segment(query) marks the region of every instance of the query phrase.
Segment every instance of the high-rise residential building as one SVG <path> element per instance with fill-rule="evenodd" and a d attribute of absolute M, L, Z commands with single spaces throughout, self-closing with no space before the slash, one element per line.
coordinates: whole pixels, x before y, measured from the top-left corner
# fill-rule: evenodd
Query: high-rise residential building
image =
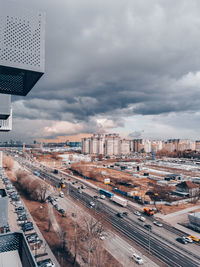
<path fill-rule="evenodd" d="M 126 155 L 130 154 L 130 140 L 126 139 L 122 139 L 121 141 L 120 139 L 120 154 L 122 155 Z"/>
<path fill-rule="evenodd" d="M 111 156 L 115 155 L 119 155 L 120 153 L 120 139 L 119 134 L 106 134 L 105 137 L 105 155 Z"/>
<path fill-rule="evenodd" d="M 120 138 L 119 134 L 94 134 L 92 137 L 88 138 L 83 138 L 82 141 L 82 152 L 83 154 L 100 155 L 114 156 L 122 154 L 123 155 L 130 154 L 130 140 L 124 139 L 120 139 Z"/>
<path fill-rule="evenodd" d="M 196 148 L 196 142 L 192 140 L 186 139 L 170 139 L 165 142 L 164 147 L 167 151 L 171 152 L 178 151 L 191 150 L 195 150 Z"/>
<path fill-rule="evenodd" d="M 151 143 L 151 151 L 152 149 L 155 153 L 161 150 L 162 150 L 163 146 L 163 142 L 160 140 L 152 140 Z"/>
<path fill-rule="evenodd" d="M 195 145 L 195 149 L 196 151 L 200 151 L 200 140 L 196 140 Z"/>
<path fill-rule="evenodd" d="M 82 154 L 87 154 L 85 155 L 90 154 L 90 138 L 83 138 L 82 141 Z"/>
<path fill-rule="evenodd" d="M 132 145 L 130 146 L 133 148 L 133 152 L 139 152 L 150 153 L 151 151 L 151 141 L 147 139 L 135 139 L 131 141 Z"/>

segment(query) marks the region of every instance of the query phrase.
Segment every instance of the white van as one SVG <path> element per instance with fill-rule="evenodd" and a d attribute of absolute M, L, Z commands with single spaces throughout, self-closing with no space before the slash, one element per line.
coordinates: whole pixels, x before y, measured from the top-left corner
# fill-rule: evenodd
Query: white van
<path fill-rule="evenodd" d="M 62 199 L 64 197 L 64 193 L 61 191 L 60 191 L 59 195 Z"/>

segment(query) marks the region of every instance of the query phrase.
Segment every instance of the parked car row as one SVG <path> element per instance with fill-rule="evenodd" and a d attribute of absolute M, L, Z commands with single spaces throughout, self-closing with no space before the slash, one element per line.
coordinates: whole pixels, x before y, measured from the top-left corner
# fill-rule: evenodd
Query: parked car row
<path fill-rule="evenodd" d="M 47 199 L 54 207 L 56 210 L 64 216 L 65 214 L 65 213 L 64 209 L 60 208 L 57 203 L 57 198 L 56 197 L 48 196 Z"/>
<path fill-rule="evenodd" d="M 41 240 L 36 232 L 32 232 L 34 229 L 33 222 L 29 221 L 28 216 L 28 214 L 23 204 L 17 191 L 14 186 L 11 182 L 4 174 L 2 180 L 5 186 L 6 191 L 13 205 L 18 218 L 17 221 L 18 225 L 20 226 L 26 237 L 27 242 L 31 245 L 36 244 L 38 245 L 42 244 L 42 240 Z M 47 258 L 48 259 L 41 260 L 37 262 L 37 266 L 40 267 L 55 267 L 55 265 L 51 259 Z M 9 226 L 10 225 L 8 225 L 4 227 L 6 232 L 10 231 Z"/>

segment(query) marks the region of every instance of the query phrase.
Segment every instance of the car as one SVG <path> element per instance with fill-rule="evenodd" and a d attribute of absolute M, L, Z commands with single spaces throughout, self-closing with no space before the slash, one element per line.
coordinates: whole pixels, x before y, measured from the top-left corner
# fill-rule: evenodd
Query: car
<path fill-rule="evenodd" d="M 152 225 L 148 224 L 145 224 L 144 227 L 150 230 L 152 230 Z"/>
<path fill-rule="evenodd" d="M 33 223 L 32 222 L 28 222 L 23 225 L 24 226 L 33 226 Z"/>
<path fill-rule="evenodd" d="M 141 213 L 138 211 L 134 211 L 134 214 L 138 216 L 141 216 Z"/>
<path fill-rule="evenodd" d="M 23 206 L 17 206 L 16 208 L 15 206 L 15 211 L 21 211 L 25 209 Z"/>
<path fill-rule="evenodd" d="M 35 241 L 39 241 L 40 240 L 37 234 L 38 233 L 34 233 L 32 234 L 26 235 L 26 238 L 29 243 L 31 243 Z"/>
<path fill-rule="evenodd" d="M 57 205 L 56 201 L 52 200 L 54 201 L 51 201 L 51 203 L 53 206 Z"/>
<path fill-rule="evenodd" d="M 162 227 L 164 225 L 158 221 L 153 221 L 153 225 L 154 224 L 159 227 Z"/>
<path fill-rule="evenodd" d="M 86 189 L 86 186 L 85 185 L 81 185 L 81 189 Z"/>
<path fill-rule="evenodd" d="M 144 262 L 142 258 L 138 255 L 135 253 L 133 253 L 132 258 L 133 259 L 134 259 L 136 263 L 140 265 L 144 264 Z"/>
<path fill-rule="evenodd" d="M 17 207 L 18 206 L 22 206 L 22 202 L 19 200 L 20 201 L 16 201 L 12 204 L 15 204 L 13 205 Z"/>
<path fill-rule="evenodd" d="M 18 195 L 17 192 L 12 192 L 10 195 L 11 199 L 13 196 L 17 196 Z"/>
<path fill-rule="evenodd" d="M 64 209 L 60 209 L 58 210 L 61 214 L 65 214 L 65 213 Z"/>
<path fill-rule="evenodd" d="M 128 212 L 125 211 L 124 213 L 123 211 L 123 215 L 128 216 Z"/>
<path fill-rule="evenodd" d="M 95 205 L 95 203 L 91 201 L 90 203 L 89 203 L 91 207 L 94 207 Z"/>
<path fill-rule="evenodd" d="M 64 198 L 64 193 L 61 191 L 60 190 L 59 196 L 62 198 Z"/>
<path fill-rule="evenodd" d="M 60 209 L 61 208 L 57 205 L 53 207 L 57 208 L 56 209 L 58 212 Z"/>
<path fill-rule="evenodd" d="M 123 218 L 123 213 L 118 212 L 116 215 L 121 218 Z"/>
<path fill-rule="evenodd" d="M 17 221 L 19 226 L 20 224 L 21 226 L 27 223 L 29 221 L 25 220 L 19 220 Z"/>
<path fill-rule="evenodd" d="M 192 243 L 193 243 L 193 240 L 189 237 L 182 236 L 184 237 L 181 237 L 187 241 L 185 242 Z"/>
<path fill-rule="evenodd" d="M 105 195 L 100 195 L 101 200 L 102 199 L 105 199 L 106 198 Z"/>
<path fill-rule="evenodd" d="M 10 194 L 15 192 L 17 191 L 13 188 L 9 189 L 8 188 L 7 193 Z"/>
<path fill-rule="evenodd" d="M 185 244 L 189 243 L 183 238 L 179 237 L 180 238 L 176 238 L 176 242 L 177 241 L 180 243 Z"/>
<path fill-rule="evenodd" d="M 57 210 L 58 208 L 58 204 L 55 204 L 54 206 Z"/>
<path fill-rule="evenodd" d="M 9 225 L 8 223 L 5 227 L 4 225 L 4 232 L 7 232 L 5 233 L 10 232 L 10 229 Z"/>
<path fill-rule="evenodd" d="M 105 240 L 105 235 L 104 237 L 101 233 L 99 237 L 101 240 Z"/>
<path fill-rule="evenodd" d="M 143 222 L 145 222 L 145 218 L 142 216 L 141 216 L 137 219 Z"/>
<path fill-rule="evenodd" d="M 47 198 L 48 201 L 51 201 L 52 199 L 53 198 L 49 195 Z"/>
<path fill-rule="evenodd" d="M 26 226 L 26 224 L 22 226 L 22 228 L 23 232 L 30 231 L 34 229 L 33 226 L 29 225 L 30 226 Z"/>
<path fill-rule="evenodd" d="M 78 193 L 81 194 L 82 194 L 82 190 L 80 189 L 78 189 Z"/>
<path fill-rule="evenodd" d="M 18 218 L 21 216 L 26 216 L 26 211 L 24 210 L 20 210 L 16 212 L 18 216 Z"/>
<path fill-rule="evenodd" d="M 189 238 L 191 238 L 193 241 L 198 242 L 199 242 L 199 238 L 195 237 L 197 236 L 190 235 Z"/>
<path fill-rule="evenodd" d="M 17 200 L 19 201 L 15 201 L 14 204 L 13 202 L 14 206 L 22 206 L 22 204 L 21 200 Z"/>
<path fill-rule="evenodd" d="M 38 262 L 37 261 L 37 266 L 40 267 L 55 267 L 55 264 L 53 263 L 51 259 L 44 259 L 46 260 L 42 260 Z"/>
<path fill-rule="evenodd" d="M 98 199 L 98 196 L 96 195 L 94 196 L 93 197 L 93 198 Z"/>
<path fill-rule="evenodd" d="M 20 199 L 19 195 L 15 194 L 17 195 L 11 197 L 12 201 L 19 201 Z"/>
<path fill-rule="evenodd" d="M 27 216 L 25 215 L 19 215 L 18 217 L 18 221 L 27 221 Z"/>

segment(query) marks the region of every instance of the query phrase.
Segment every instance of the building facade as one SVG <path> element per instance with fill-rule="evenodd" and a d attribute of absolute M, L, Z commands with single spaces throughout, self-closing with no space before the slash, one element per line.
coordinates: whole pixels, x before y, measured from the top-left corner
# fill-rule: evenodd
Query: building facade
<path fill-rule="evenodd" d="M 97 156 L 102 155 L 109 156 L 113 156 L 130 154 L 130 141 L 126 139 L 120 139 L 120 138 L 119 134 L 94 134 L 92 137 L 88 138 L 83 138 L 82 141 L 82 153 L 85 154 L 89 154 Z"/>

